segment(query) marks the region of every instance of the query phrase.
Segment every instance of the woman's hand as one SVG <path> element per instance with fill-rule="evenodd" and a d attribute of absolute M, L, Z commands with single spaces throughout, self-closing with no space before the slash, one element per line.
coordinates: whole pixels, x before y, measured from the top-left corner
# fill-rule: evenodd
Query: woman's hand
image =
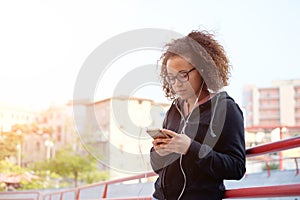
<path fill-rule="evenodd" d="M 162 129 L 163 132 L 168 135 L 172 137 L 173 138 L 160 138 L 154 139 L 153 144 L 155 149 L 159 155 L 164 156 L 169 154 L 173 152 L 181 154 L 186 154 L 188 150 L 191 143 L 191 140 L 187 135 L 183 134 L 178 134 L 170 130 L 164 129 Z"/>
<path fill-rule="evenodd" d="M 171 141 L 171 138 L 155 138 L 152 142 L 154 148 L 157 153 L 161 156 L 165 156 L 171 153 L 172 153 L 172 152 L 166 149 L 165 146 L 165 145 Z"/>

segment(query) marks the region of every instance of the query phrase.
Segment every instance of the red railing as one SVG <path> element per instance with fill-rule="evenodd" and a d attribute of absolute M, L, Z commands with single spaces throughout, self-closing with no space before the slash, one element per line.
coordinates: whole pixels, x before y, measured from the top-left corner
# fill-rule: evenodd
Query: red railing
<path fill-rule="evenodd" d="M 293 138 L 285 139 L 278 141 L 266 144 L 259 145 L 251 148 L 248 148 L 246 151 L 247 157 L 256 156 L 268 153 L 276 152 L 280 151 L 294 148 L 299 147 L 300 141 L 300 137 L 295 137 Z"/>
<path fill-rule="evenodd" d="M 43 196 L 43 200 L 47 199 L 48 196 L 48 200 L 52 200 L 55 196 L 58 196 L 59 198 L 59 200 L 63 200 L 65 195 L 69 193 L 74 194 L 71 196 L 75 197 L 73 198 L 77 200 L 80 198 L 77 198 L 76 193 L 78 189 L 79 188 L 74 188 L 72 189 L 66 190 L 54 192 L 44 195 Z"/>
<path fill-rule="evenodd" d="M 274 163 L 274 162 L 278 161 L 276 162 L 280 162 L 278 163 L 285 161 L 283 160 L 288 160 L 293 159 L 295 163 L 295 175 L 296 177 L 299 173 L 298 162 L 297 158 L 298 160 L 300 157 L 288 157 L 290 158 L 278 159 L 268 159 L 264 161 L 265 163 L 266 169 L 268 173 L 268 177 L 272 176 L 271 175 L 271 169 L 272 171 L 270 164 L 270 162 Z M 263 161 L 258 161 L 261 162 Z M 253 162 L 252 163 L 253 165 Z"/>
<path fill-rule="evenodd" d="M 254 187 L 242 188 L 236 189 L 226 190 L 225 194 L 225 198 L 257 198 L 276 197 L 299 196 L 300 194 L 300 184 L 291 184 L 287 185 L 268 186 L 258 187 Z"/>
<path fill-rule="evenodd" d="M 225 198 L 254 198 L 277 197 L 300 196 L 300 184 L 291 184 L 287 185 L 266 186 L 258 187 L 253 187 L 234 189 L 226 190 L 225 194 Z M 76 200 L 79 200 L 81 191 L 93 187 L 104 186 L 102 193 L 102 197 L 98 197 L 103 199 L 116 200 L 129 199 L 133 200 L 138 199 L 153 199 L 150 197 L 141 197 L 119 198 L 107 198 L 107 190 L 109 185 L 117 183 L 121 183 L 127 181 L 134 180 L 156 176 L 155 172 L 148 172 L 148 173 L 117 179 L 84 186 L 71 190 L 76 192 Z M 261 145 L 247 149 L 247 157 L 250 157 L 268 153 L 285 150 L 293 148 L 300 147 L 300 137 L 291 138 L 271 143 Z M 299 173 L 298 164 L 295 158 L 296 166 L 296 175 L 300 174 Z M 56 193 L 44 195 L 44 200 L 48 196 L 50 197 Z M 64 193 L 64 192 L 57 192 L 61 194 L 60 199 L 61 200 Z"/>
<path fill-rule="evenodd" d="M 61 200 L 63 199 L 64 194 L 72 192 L 76 193 L 75 194 L 75 199 L 77 200 L 81 199 L 80 198 L 81 191 L 87 189 L 96 187 L 103 186 L 104 189 L 103 189 L 101 198 L 109 199 L 107 198 L 107 194 L 108 186 L 112 184 L 121 183 L 127 181 L 136 180 L 156 176 L 156 173 L 152 172 L 147 172 L 147 173 L 135 175 L 133 176 L 122 178 L 117 179 L 113 180 L 105 181 L 93 184 L 87 185 L 72 189 L 63 191 L 46 194 L 43 196 L 43 200 L 52 200 L 52 197 L 59 195 L 60 199 Z M 133 197 L 129 199 L 151 199 L 151 197 Z M 119 199 L 125 199 L 123 198 L 116 198 Z"/>
<path fill-rule="evenodd" d="M 252 187 L 226 190 L 225 194 L 225 198 L 254 198 L 277 197 L 300 196 L 300 184 L 289 184 L 287 185 L 264 186 L 258 187 Z M 148 172 L 146 173 L 119 179 L 100 182 L 98 183 L 87 185 L 72 189 L 42 195 L 43 200 L 51 200 L 55 197 L 59 197 L 59 200 L 63 200 L 64 196 L 68 193 L 72 193 L 75 200 L 80 200 L 82 191 L 91 188 L 102 186 L 102 195 L 99 195 L 99 199 L 119 200 L 126 199 L 128 200 L 143 199 L 149 200 L 153 198 L 149 196 L 143 197 L 115 198 L 107 198 L 108 186 L 113 184 L 126 182 L 127 181 L 135 180 L 157 176 L 154 172 Z M 246 150 L 247 157 L 250 157 L 273 152 L 285 150 L 293 148 L 300 147 L 300 137 L 291 138 L 267 144 L 265 144 L 250 148 Z M 297 159 L 295 159 L 296 165 L 296 175 L 300 174 L 299 173 L 298 164 Z M 14 192 L 15 194 L 19 192 Z M 9 193 L 5 193 L 6 195 Z M 39 199 L 38 197 L 35 199 Z M 0 197 L 1 200 L 1 194 Z"/>

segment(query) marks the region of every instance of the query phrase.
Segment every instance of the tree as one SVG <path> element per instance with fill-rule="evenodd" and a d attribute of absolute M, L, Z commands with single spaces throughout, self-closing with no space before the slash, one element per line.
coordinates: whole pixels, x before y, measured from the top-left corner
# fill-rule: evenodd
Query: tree
<path fill-rule="evenodd" d="M 1 148 L 0 155 L 0 160 L 4 160 L 10 158 L 16 158 L 17 156 L 18 150 L 19 152 L 18 148 L 22 148 L 25 136 L 25 135 L 34 134 L 39 134 L 39 135 L 43 134 L 47 134 L 51 136 L 52 132 L 53 134 L 53 129 L 50 127 L 45 127 L 39 128 L 37 124 L 31 123 L 33 124 L 15 124 L 11 127 L 11 131 L 9 132 L 1 132 L 0 130 L 0 150 Z"/>
<path fill-rule="evenodd" d="M 26 189 L 40 189 L 45 188 L 44 185 L 45 187 L 46 180 L 37 175 L 32 173 L 32 171 L 28 169 L 14 164 L 8 161 L 2 160 L 0 160 L 0 171 L 2 176 L 3 186 L 6 185 L 10 184 L 14 186 L 16 190 L 17 189 L 25 190 Z M 0 191 L 4 190 L 7 188 L 1 187 L 0 186 Z M 6 182 L 7 180 L 11 180 L 10 181 Z"/>
<path fill-rule="evenodd" d="M 41 127 L 36 123 L 32 123 L 30 124 L 16 124 L 12 125 L 11 129 L 13 133 L 14 132 L 20 131 L 24 134 L 47 134 L 52 135 L 54 131 L 52 127 L 48 126 L 48 127 L 43 126 Z"/>
<path fill-rule="evenodd" d="M 89 155 L 83 155 L 79 153 L 74 151 L 70 148 L 66 148 L 58 151 L 55 158 L 52 159 L 45 163 L 45 167 L 52 172 L 54 172 L 64 177 L 68 177 L 73 178 L 74 182 L 74 186 L 76 187 L 78 186 L 78 182 L 79 174 L 83 174 L 91 172 L 93 172 L 97 173 L 97 164 L 95 159 L 94 159 Z"/>
<path fill-rule="evenodd" d="M 23 141 L 23 139 L 22 135 L 18 135 L 17 133 L 13 132 L 4 132 L 0 133 L 0 150 L 1 148 L 0 155 L 0 160 L 4 160 L 8 158 L 15 157 L 17 156 L 18 146 L 19 143 Z"/>

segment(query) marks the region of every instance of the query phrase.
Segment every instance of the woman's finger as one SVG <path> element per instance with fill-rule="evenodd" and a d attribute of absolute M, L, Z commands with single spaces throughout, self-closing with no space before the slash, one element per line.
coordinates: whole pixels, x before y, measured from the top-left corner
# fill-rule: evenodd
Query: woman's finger
<path fill-rule="evenodd" d="M 175 137 L 177 134 L 178 136 L 178 134 L 170 130 L 166 129 L 162 129 L 162 132 L 172 137 Z"/>

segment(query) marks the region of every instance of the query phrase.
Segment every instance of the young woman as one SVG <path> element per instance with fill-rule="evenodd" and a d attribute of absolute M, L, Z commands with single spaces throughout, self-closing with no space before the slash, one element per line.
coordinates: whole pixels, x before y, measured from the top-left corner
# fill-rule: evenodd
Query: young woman
<path fill-rule="evenodd" d="M 225 91 L 221 91 L 227 84 L 230 73 L 230 65 L 222 47 L 208 32 L 193 31 L 185 37 L 173 41 L 166 45 L 166 50 L 162 56 L 161 77 L 163 81 L 163 89 L 167 97 L 174 100 L 165 117 L 162 132 L 170 137 L 154 139 L 150 155 L 152 168 L 159 176 L 155 183 L 154 199 L 188 199 L 219 200 L 223 198 L 225 188 L 223 183 L 224 179 L 241 179 L 245 172 L 245 149 L 243 115 L 239 107 L 235 102 Z"/>

